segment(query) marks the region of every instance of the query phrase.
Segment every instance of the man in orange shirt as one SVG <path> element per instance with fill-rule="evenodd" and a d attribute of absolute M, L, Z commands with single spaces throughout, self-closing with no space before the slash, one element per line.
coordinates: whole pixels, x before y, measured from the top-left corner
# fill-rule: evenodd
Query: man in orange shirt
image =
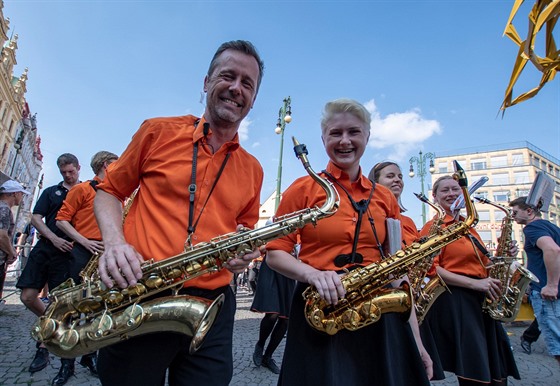
<path fill-rule="evenodd" d="M 205 111 L 202 117 L 188 116 L 149 119 L 144 122 L 121 157 L 112 165 L 105 179 L 98 187 L 94 209 L 103 238 L 105 250 L 99 261 L 100 277 L 106 286 L 125 288 L 136 283 L 142 276 L 141 263 L 146 259 L 161 261 L 183 252 L 184 248 L 236 230 L 240 226 L 253 227 L 258 221 L 263 171 L 258 161 L 240 146 L 237 132 L 241 123 L 252 107 L 258 92 L 264 66 L 254 46 L 247 41 L 231 41 L 221 45 L 213 57 L 204 81 L 204 90 L 207 94 Z M 189 354 L 190 337 L 171 332 L 160 332 L 138 336 L 99 350 L 98 371 L 102 383 L 114 385 L 164 384 L 167 370 L 170 385 L 228 385 L 233 374 L 232 338 L 235 309 L 235 298 L 229 284 L 233 274 L 242 272 L 261 253 L 257 250 L 223 263 L 224 269 L 189 280 L 179 294 L 214 299 L 223 294 L 225 298 L 222 308 L 198 351 Z M 121 203 L 138 188 L 137 192 L 123 224 Z"/>
<path fill-rule="evenodd" d="M 96 186 L 104 179 L 106 170 L 109 164 L 118 159 L 116 154 L 106 151 L 100 151 L 93 156 L 90 164 L 95 175 L 92 180 L 80 183 L 71 189 L 56 216 L 56 225 L 69 237 L 74 240 L 69 268 L 70 277 L 76 282 L 80 282 L 79 272 L 84 268 L 95 253 L 100 253 L 104 250 L 100 232 L 93 211 L 93 204 L 96 192 Z M 64 385 L 74 372 L 74 359 L 63 360 L 63 364 L 53 381 L 53 385 Z M 80 364 L 89 369 L 92 375 L 97 376 L 97 356 L 95 352 L 81 357 Z"/>

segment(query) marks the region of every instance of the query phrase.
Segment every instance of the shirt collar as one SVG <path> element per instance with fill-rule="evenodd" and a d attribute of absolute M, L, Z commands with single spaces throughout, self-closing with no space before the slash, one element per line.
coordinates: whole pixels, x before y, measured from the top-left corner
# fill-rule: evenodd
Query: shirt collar
<path fill-rule="evenodd" d="M 326 170 L 329 173 L 334 177 L 340 182 L 344 181 L 345 183 L 350 184 L 349 178 L 348 174 L 343 171 L 338 167 L 331 161 L 329 161 Z M 357 181 L 352 184 L 357 184 L 365 190 L 370 190 L 373 185 L 371 181 L 366 177 L 362 174 L 362 170 L 360 166 L 359 177 Z"/>
<path fill-rule="evenodd" d="M 193 143 L 201 140 L 205 141 L 203 127 L 204 129 L 204 123 L 208 123 L 203 116 L 201 118 L 194 122 L 195 128 L 193 139 Z M 237 150 L 240 146 L 238 133 L 236 133 L 233 139 L 225 143 L 224 146 L 228 152 Z M 208 136 L 212 136 L 212 127 L 209 128 Z"/>

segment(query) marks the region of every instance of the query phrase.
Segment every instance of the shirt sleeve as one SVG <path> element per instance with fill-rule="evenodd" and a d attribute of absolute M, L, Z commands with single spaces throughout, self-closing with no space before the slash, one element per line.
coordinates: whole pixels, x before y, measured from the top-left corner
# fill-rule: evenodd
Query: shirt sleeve
<path fill-rule="evenodd" d="M 1 207 L 0 208 L 0 229 L 2 229 L 8 231 L 10 227 L 10 213 L 11 209 L 9 207 L 3 206 Z"/>

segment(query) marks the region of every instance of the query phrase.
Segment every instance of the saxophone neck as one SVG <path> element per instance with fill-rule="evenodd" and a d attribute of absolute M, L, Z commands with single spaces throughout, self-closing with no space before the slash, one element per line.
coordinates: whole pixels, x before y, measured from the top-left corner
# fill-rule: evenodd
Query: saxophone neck
<path fill-rule="evenodd" d="M 472 199 L 471 199 L 468 188 L 468 180 L 466 174 L 464 170 L 457 161 L 454 161 L 455 171 L 453 177 L 458 183 L 463 193 L 465 204 L 466 211 L 467 215 L 463 223 L 468 227 L 474 226 L 478 221 L 478 215 Z"/>
<path fill-rule="evenodd" d="M 324 217 L 332 215 L 337 210 L 340 201 L 338 193 L 331 182 L 317 174 L 311 167 L 307 156 L 308 152 L 305 144 L 300 144 L 296 138 L 292 136 L 292 140 L 294 145 L 294 151 L 297 157 L 302 163 L 307 173 L 325 190 L 326 196 L 326 200 L 322 207 L 318 209 L 321 214 Z"/>

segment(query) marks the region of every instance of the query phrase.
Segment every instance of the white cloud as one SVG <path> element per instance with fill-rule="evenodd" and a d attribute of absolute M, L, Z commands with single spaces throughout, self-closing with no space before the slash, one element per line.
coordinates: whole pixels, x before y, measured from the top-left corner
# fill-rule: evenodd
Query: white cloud
<path fill-rule="evenodd" d="M 372 121 L 370 129 L 371 133 L 368 145 L 375 149 L 391 149 L 390 159 L 402 160 L 410 150 L 418 148 L 420 144 L 432 136 L 443 132 L 439 121 L 426 119 L 422 117 L 420 108 L 416 108 L 400 113 L 393 113 L 383 117 L 378 110 L 374 100 L 373 99 L 363 104 L 371 114 Z"/>
<path fill-rule="evenodd" d="M 248 140 L 249 136 L 249 128 L 252 122 L 249 118 L 246 117 L 241 123 L 238 132 L 240 142 L 242 142 Z"/>

